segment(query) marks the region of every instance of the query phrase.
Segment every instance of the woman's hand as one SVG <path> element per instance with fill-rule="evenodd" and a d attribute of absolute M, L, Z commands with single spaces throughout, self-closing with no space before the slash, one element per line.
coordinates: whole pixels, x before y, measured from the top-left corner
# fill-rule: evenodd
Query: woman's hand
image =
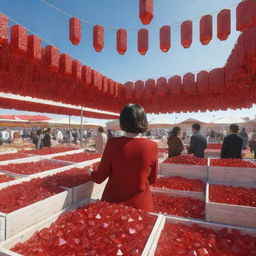
<path fill-rule="evenodd" d="M 91 175 L 91 174 L 93 171 L 93 169 L 91 165 L 87 170 L 87 173 L 90 177 Z"/>

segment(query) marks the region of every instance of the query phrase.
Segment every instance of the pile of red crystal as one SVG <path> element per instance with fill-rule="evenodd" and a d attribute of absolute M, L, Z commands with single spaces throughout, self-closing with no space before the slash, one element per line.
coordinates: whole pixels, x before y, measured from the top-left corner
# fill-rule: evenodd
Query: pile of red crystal
<path fill-rule="evenodd" d="M 227 229 L 223 229 L 216 231 L 193 224 L 192 226 L 188 226 L 180 224 L 167 223 L 164 228 L 161 235 L 156 252 L 156 256 L 256 256 L 256 238 L 248 235 L 241 235 L 238 230 L 233 230 L 229 233 Z"/>
<path fill-rule="evenodd" d="M 236 205 L 240 205 L 247 206 L 256 207 L 256 188 L 246 188 L 229 186 L 219 185 L 210 185 L 209 188 L 209 200 L 212 202 L 229 204 Z"/>
<path fill-rule="evenodd" d="M 50 148 L 44 148 L 39 150 L 35 150 L 21 151 L 28 154 L 43 155 L 53 154 L 65 152 L 75 150 L 80 148 L 70 147 L 55 147 Z"/>
<path fill-rule="evenodd" d="M 0 175 L 0 183 L 8 182 L 9 181 L 14 180 L 14 178 L 3 174 L 4 175 Z"/>
<path fill-rule="evenodd" d="M 236 167 L 251 168 L 256 168 L 256 165 L 253 163 L 249 161 L 245 161 L 240 159 L 214 159 L 210 161 L 211 166 L 232 167 Z"/>
<path fill-rule="evenodd" d="M 153 186 L 153 187 L 157 187 L 161 188 L 166 189 L 183 190 L 186 191 L 203 192 L 205 188 L 205 184 L 203 181 L 195 179 L 191 179 L 180 177 L 160 177 L 162 178 L 158 178 L 156 182 Z"/>
<path fill-rule="evenodd" d="M 160 193 L 156 193 L 154 194 L 153 195 L 155 212 L 164 214 L 168 214 L 173 215 L 185 217 L 200 219 L 204 219 L 205 215 L 205 202 L 200 200 L 188 198 L 189 197 L 176 197 L 165 194 Z"/>
<path fill-rule="evenodd" d="M 10 154 L 6 154 L 0 155 L 0 161 L 4 161 L 17 159 L 29 157 L 27 154 L 21 153 L 8 153 Z"/>
<path fill-rule="evenodd" d="M 91 160 L 96 159 L 101 157 L 101 154 L 89 153 L 78 153 L 80 154 L 75 154 L 62 156 L 56 157 L 53 159 L 66 161 L 73 162 L 82 162 Z"/>
<path fill-rule="evenodd" d="M 199 158 L 196 157 L 192 155 L 180 155 L 182 156 L 178 156 L 166 159 L 164 162 L 165 163 L 177 164 L 188 165 L 207 165 L 207 159 Z"/>
<path fill-rule="evenodd" d="M 37 232 L 26 242 L 18 244 L 11 250 L 25 256 L 61 256 L 65 255 L 86 256 L 139 256 L 141 255 L 155 223 L 156 217 L 135 209 L 119 205 L 102 202 L 97 203 L 86 206 L 74 211 L 69 212 L 63 215 L 54 223 L 49 227 Z"/>

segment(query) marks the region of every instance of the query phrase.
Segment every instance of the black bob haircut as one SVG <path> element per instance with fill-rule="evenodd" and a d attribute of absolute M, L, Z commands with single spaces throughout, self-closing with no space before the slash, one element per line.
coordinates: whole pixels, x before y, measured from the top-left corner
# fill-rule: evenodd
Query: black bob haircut
<path fill-rule="evenodd" d="M 230 126 L 230 130 L 234 133 L 238 133 L 239 129 L 239 126 L 236 124 L 231 124 Z"/>
<path fill-rule="evenodd" d="M 202 126 L 198 123 L 196 123 L 192 125 L 192 129 L 193 128 L 198 131 L 200 131 L 201 127 Z"/>
<path fill-rule="evenodd" d="M 126 132 L 133 133 L 143 133 L 147 130 L 148 126 L 147 118 L 144 109 L 141 105 L 135 104 L 127 104 L 123 109 L 120 114 L 120 119 L 119 117 L 120 125 L 121 129 Z"/>

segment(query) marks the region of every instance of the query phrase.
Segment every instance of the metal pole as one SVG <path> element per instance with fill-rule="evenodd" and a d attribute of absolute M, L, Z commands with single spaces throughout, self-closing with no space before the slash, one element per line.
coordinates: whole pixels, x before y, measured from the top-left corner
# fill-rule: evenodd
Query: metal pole
<path fill-rule="evenodd" d="M 69 114 L 69 141 L 71 144 L 71 117 Z"/>
<path fill-rule="evenodd" d="M 83 107 L 81 107 L 81 122 L 80 137 L 80 141 L 82 147 L 83 145 Z"/>

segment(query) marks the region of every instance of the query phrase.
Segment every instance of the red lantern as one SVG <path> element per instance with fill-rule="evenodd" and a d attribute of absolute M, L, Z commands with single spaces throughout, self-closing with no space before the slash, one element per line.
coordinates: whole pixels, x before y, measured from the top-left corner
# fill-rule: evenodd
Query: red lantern
<path fill-rule="evenodd" d="M 210 15 L 206 15 L 202 17 L 200 21 L 200 40 L 203 45 L 207 45 L 212 39 L 212 16 Z"/>
<path fill-rule="evenodd" d="M 156 95 L 162 97 L 162 96 L 166 96 L 167 92 L 167 79 L 163 77 L 160 77 L 157 81 L 156 91 Z"/>
<path fill-rule="evenodd" d="M 184 21 L 181 25 L 181 43 L 184 48 L 189 48 L 191 46 L 192 42 L 192 21 L 188 20 L 186 21 Z"/>
<path fill-rule="evenodd" d="M 236 27 L 237 31 L 241 31 L 242 32 L 246 30 L 250 25 L 251 21 L 250 3 L 248 0 L 240 2 L 236 9 Z"/>
<path fill-rule="evenodd" d="M 199 94 L 205 94 L 209 92 L 209 72 L 207 71 L 202 71 L 197 74 L 197 90 Z"/>
<path fill-rule="evenodd" d="M 145 83 L 145 98 L 148 100 L 152 99 L 155 96 L 156 92 L 156 83 L 154 79 L 148 79 Z"/>
<path fill-rule="evenodd" d="M 104 27 L 100 25 L 95 25 L 93 28 L 93 45 L 95 49 L 97 52 L 101 52 L 104 47 Z"/>
<path fill-rule="evenodd" d="M 140 0 L 139 5 L 140 18 L 143 25 L 147 25 L 150 24 L 151 20 L 152 20 L 154 15 L 153 12 L 153 0 Z"/>
<path fill-rule="evenodd" d="M 125 53 L 127 49 L 127 31 L 124 29 L 119 29 L 117 32 L 116 38 L 117 42 L 117 50 L 121 56 L 122 55 L 125 54 Z"/>
<path fill-rule="evenodd" d="M 192 73 L 188 73 L 183 76 L 183 90 L 184 94 L 192 95 L 196 94 L 196 90 L 195 75 Z"/>
<path fill-rule="evenodd" d="M 19 55 L 27 52 L 27 32 L 25 28 L 20 25 L 16 25 L 11 27 L 11 38 L 10 45 L 12 52 Z"/>
<path fill-rule="evenodd" d="M 139 51 L 141 55 L 145 55 L 147 53 L 148 49 L 148 30 L 146 29 L 140 29 L 138 33 L 138 51 Z"/>
<path fill-rule="evenodd" d="M 164 52 L 168 52 L 171 46 L 171 31 L 170 26 L 163 26 L 160 30 L 160 49 Z"/>
<path fill-rule="evenodd" d="M 38 36 L 34 35 L 29 35 L 28 38 L 28 55 L 32 60 L 36 61 L 40 61 L 42 57 L 42 41 Z"/>
<path fill-rule="evenodd" d="M 229 36 L 231 32 L 231 11 L 228 9 L 224 9 L 218 14 L 217 19 L 217 35 L 220 40 L 226 40 Z"/>
<path fill-rule="evenodd" d="M 8 17 L 4 16 L 6 15 L 0 14 L 0 45 L 5 44 L 8 42 Z"/>
<path fill-rule="evenodd" d="M 133 98 L 134 87 L 134 83 L 132 82 L 126 82 L 124 85 L 125 92 L 125 96 L 127 100 L 132 100 Z"/>
<path fill-rule="evenodd" d="M 72 75 L 75 80 L 80 80 L 82 77 L 82 69 L 81 62 L 78 60 L 73 60 L 72 63 Z"/>
<path fill-rule="evenodd" d="M 77 45 L 80 43 L 81 39 L 81 22 L 78 18 L 72 17 L 71 19 L 70 17 L 69 24 L 69 38 L 72 43 L 72 44 Z"/>
<path fill-rule="evenodd" d="M 46 66 L 54 71 L 56 71 L 59 67 L 59 53 L 58 49 L 55 46 L 49 45 L 45 47 L 44 61 Z"/>
<path fill-rule="evenodd" d="M 217 68 L 209 72 L 209 88 L 211 92 L 216 93 L 223 92 L 225 89 L 225 69 L 223 68 Z"/>
<path fill-rule="evenodd" d="M 170 78 L 169 77 L 168 83 L 168 87 L 167 85 L 168 90 L 168 94 L 171 95 L 180 95 L 182 90 L 182 80 L 181 76 L 175 75 L 177 76 L 174 76 Z"/>
<path fill-rule="evenodd" d="M 135 82 L 135 97 L 138 101 L 139 100 L 143 97 L 145 86 L 143 81 L 139 80 Z"/>
<path fill-rule="evenodd" d="M 87 66 L 83 66 L 82 69 L 82 79 L 86 86 L 91 86 L 92 84 L 92 75 L 91 68 Z"/>

